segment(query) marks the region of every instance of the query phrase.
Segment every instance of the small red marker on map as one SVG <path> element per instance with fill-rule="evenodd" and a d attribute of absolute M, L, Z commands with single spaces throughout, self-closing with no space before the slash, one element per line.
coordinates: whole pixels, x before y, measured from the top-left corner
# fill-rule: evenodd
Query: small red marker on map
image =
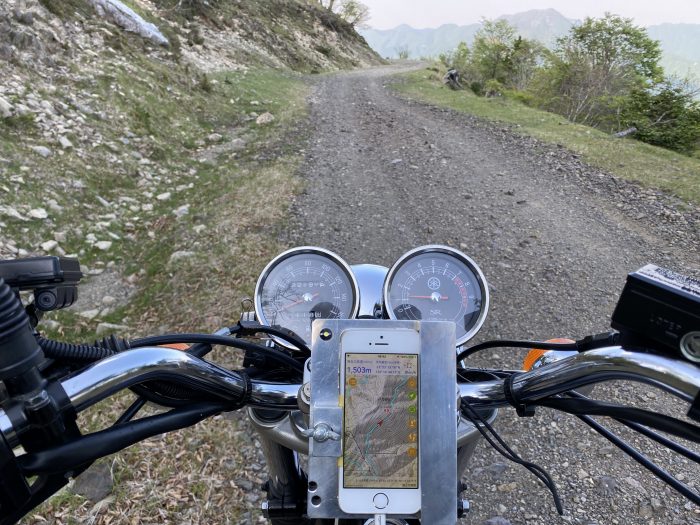
<path fill-rule="evenodd" d="M 378 423 L 379 426 L 381 426 L 383 422 L 383 420 L 380 420 Z"/>

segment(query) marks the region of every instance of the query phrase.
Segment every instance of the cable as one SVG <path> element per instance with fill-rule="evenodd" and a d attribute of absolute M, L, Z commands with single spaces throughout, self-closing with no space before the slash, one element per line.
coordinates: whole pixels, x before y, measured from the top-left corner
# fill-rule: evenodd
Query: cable
<path fill-rule="evenodd" d="M 660 444 L 679 454 L 680 454 L 694 462 L 700 463 L 700 454 L 683 446 L 678 443 L 667 438 L 638 423 L 633 422 L 628 420 L 615 418 L 616 421 Z M 565 395 L 580 399 L 591 399 L 575 391 L 570 391 Z"/>
<path fill-rule="evenodd" d="M 229 405 L 220 403 L 203 403 L 188 407 L 172 410 L 166 413 L 148 417 L 83 436 L 70 442 L 39 452 L 23 455 L 16 459 L 25 476 L 66 472 L 82 464 L 93 462 L 99 458 L 116 452 L 145 439 L 156 435 L 191 426 L 206 418 L 226 410 Z"/>
<path fill-rule="evenodd" d="M 467 402 L 463 401 L 462 405 L 465 410 L 463 413 L 492 447 L 507 459 L 523 466 L 539 479 L 548 488 L 552 494 L 557 512 L 563 516 L 563 508 L 559 494 L 555 483 L 549 474 L 541 467 L 534 463 L 526 461 L 519 457 L 498 434 L 488 422 L 482 416 L 479 412 L 474 410 Z M 484 428 L 486 428 L 503 447 L 503 450 L 489 437 Z"/>
<path fill-rule="evenodd" d="M 578 350 L 576 343 L 550 343 L 534 341 L 502 340 L 488 341 L 462 350 L 457 356 L 457 361 L 460 361 L 473 354 L 485 349 L 505 347 L 522 348 L 532 349 L 534 348 L 546 350 Z"/>
<path fill-rule="evenodd" d="M 231 347 L 247 351 L 257 352 L 279 363 L 289 367 L 303 374 L 303 364 L 279 350 L 275 350 L 253 343 L 239 339 L 222 336 L 203 334 L 170 334 L 172 335 L 151 336 L 131 341 L 131 348 L 182 343 L 204 343 L 214 345 L 219 345 Z"/>
<path fill-rule="evenodd" d="M 535 405 L 549 407 L 575 415 L 607 416 L 617 419 L 623 419 L 650 427 L 700 444 L 700 427 L 668 416 L 641 409 L 586 399 L 576 399 L 548 398 L 529 402 L 528 405 Z"/>
<path fill-rule="evenodd" d="M 551 350 L 565 350 L 583 352 L 589 350 L 606 346 L 610 346 L 618 344 L 620 340 L 620 333 L 612 331 L 584 337 L 573 343 L 553 343 L 533 341 L 511 340 L 502 340 L 488 341 L 463 350 L 457 355 L 457 362 L 469 356 L 482 350 L 493 348 L 508 347 L 519 348 Z"/>
<path fill-rule="evenodd" d="M 147 400 L 143 397 L 138 397 L 127 409 L 117 420 L 114 424 L 116 426 L 126 423 L 132 420 L 141 409 L 146 404 Z"/>
<path fill-rule="evenodd" d="M 262 333 L 276 337 L 290 343 L 303 353 L 309 356 L 311 352 L 309 347 L 303 339 L 293 331 L 277 325 L 273 326 L 263 325 L 255 321 L 248 321 L 240 320 L 237 325 L 229 328 L 230 333 L 241 336 L 252 335 L 258 333 Z"/>
<path fill-rule="evenodd" d="M 697 505 L 700 505 L 700 495 L 694 491 L 654 463 L 641 453 L 609 430 L 595 421 L 591 417 L 584 415 L 577 415 L 578 418 L 584 422 L 627 454 L 633 459 L 649 470 L 656 476 Z"/>

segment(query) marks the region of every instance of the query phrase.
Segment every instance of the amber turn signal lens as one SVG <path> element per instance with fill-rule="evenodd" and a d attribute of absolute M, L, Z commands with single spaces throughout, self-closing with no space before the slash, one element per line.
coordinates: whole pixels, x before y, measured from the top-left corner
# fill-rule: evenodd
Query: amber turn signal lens
<path fill-rule="evenodd" d="M 533 349 L 528 352 L 523 362 L 523 369 L 526 371 L 530 371 L 536 363 L 547 351 L 542 349 Z M 576 343 L 573 340 L 564 338 L 557 338 L 544 341 L 550 343 Z"/>

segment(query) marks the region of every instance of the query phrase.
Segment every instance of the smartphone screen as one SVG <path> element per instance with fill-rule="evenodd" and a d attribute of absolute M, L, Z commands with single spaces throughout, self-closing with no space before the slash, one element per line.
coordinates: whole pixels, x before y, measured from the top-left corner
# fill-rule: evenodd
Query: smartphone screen
<path fill-rule="evenodd" d="M 343 488 L 419 488 L 419 437 L 419 384 L 418 355 L 393 353 L 345 353 L 343 468 Z"/>

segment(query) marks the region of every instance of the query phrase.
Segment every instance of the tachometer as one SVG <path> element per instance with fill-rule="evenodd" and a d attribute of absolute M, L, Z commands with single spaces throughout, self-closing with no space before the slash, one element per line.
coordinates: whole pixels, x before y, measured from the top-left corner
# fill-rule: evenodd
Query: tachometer
<path fill-rule="evenodd" d="M 393 319 L 417 320 L 452 321 L 456 324 L 457 346 L 461 345 L 473 337 L 483 324 L 488 310 L 489 300 L 488 286 L 481 270 L 470 258 L 458 250 L 445 246 L 432 245 L 417 248 L 404 254 L 390 269 L 384 284 L 384 302 L 389 317 Z"/>
<path fill-rule="evenodd" d="M 355 278 L 349 266 L 337 255 L 330 251 L 315 247 L 299 247 L 287 251 L 279 255 L 266 266 L 258 280 L 255 292 L 255 309 L 258 320 L 265 325 L 277 325 L 292 330 L 308 343 L 311 341 L 311 324 L 314 319 L 326 319 L 331 318 L 350 319 L 355 317 L 359 308 L 359 292 Z"/>

